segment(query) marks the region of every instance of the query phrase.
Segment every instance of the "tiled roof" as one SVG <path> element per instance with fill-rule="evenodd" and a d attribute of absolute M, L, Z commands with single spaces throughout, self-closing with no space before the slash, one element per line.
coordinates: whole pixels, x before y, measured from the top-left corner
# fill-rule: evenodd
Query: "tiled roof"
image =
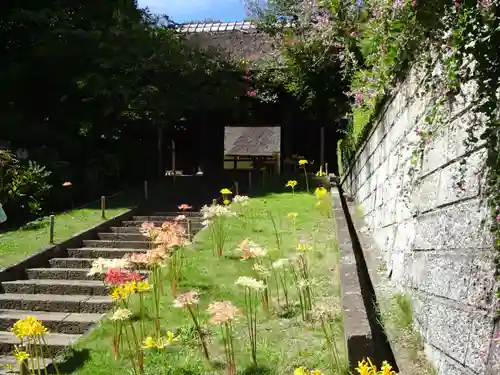
<path fill-rule="evenodd" d="M 177 27 L 180 32 L 184 32 L 188 33 L 195 32 L 215 32 L 238 31 L 251 31 L 256 30 L 256 25 L 249 21 L 242 21 L 238 22 L 224 22 L 214 23 L 210 22 L 202 23 L 191 23 L 181 24 Z"/>
<path fill-rule="evenodd" d="M 225 127 L 225 140 L 224 145 L 225 155 L 244 156 L 271 156 L 275 153 L 280 151 L 280 127 Z"/>

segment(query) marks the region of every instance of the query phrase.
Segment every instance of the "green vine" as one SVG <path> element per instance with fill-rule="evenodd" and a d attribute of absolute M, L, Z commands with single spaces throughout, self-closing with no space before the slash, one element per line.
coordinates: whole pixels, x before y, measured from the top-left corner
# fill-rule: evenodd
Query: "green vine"
<path fill-rule="evenodd" d="M 433 74 L 427 74 L 422 86 L 424 92 L 441 93 L 432 100 L 433 104 L 425 113 L 423 119 L 415 130 L 417 140 L 412 143 L 412 156 L 408 172 L 410 177 L 403 194 L 408 201 L 411 191 L 420 183 L 422 159 L 434 140 L 449 124 L 453 106 L 458 96 L 472 96 L 472 104 L 465 110 L 481 121 L 467 125 L 468 138 L 464 141 L 467 155 L 481 147 L 486 147 L 487 155 L 484 167 L 486 184 L 481 191 L 491 209 L 491 230 L 497 255 L 496 264 L 497 276 L 500 280 L 500 129 L 498 106 L 500 56 L 497 49 L 500 44 L 500 29 L 497 2 L 492 0 L 472 1 L 388 1 L 368 0 L 365 4 L 367 10 L 357 41 L 365 59 L 352 79 L 351 89 L 354 102 L 352 110 L 353 122 L 341 146 L 343 168 L 348 168 L 356 152 L 366 139 L 387 99 L 413 63 L 423 65 L 428 72 L 434 69 Z M 464 189 L 468 166 L 466 158 L 461 158 L 457 174 L 453 177 L 457 188 Z M 472 85 L 476 86 L 468 93 L 463 92 Z M 500 288 L 497 293 L 500 299 Z"/>

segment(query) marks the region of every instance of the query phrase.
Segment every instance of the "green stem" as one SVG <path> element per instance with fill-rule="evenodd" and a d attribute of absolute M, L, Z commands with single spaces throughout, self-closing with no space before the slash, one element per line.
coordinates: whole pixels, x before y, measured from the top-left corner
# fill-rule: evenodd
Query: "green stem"
<path fill-rule="evenodd" d="M 134 374 L 135 375 L 137 375 L 137 370 L 134 358 L 134 352 L 133 352 L 128 333 L 126 325 L 124 323 L 123 328 L 125 334 L 125 338 L 127 342 L 129 349 L 130 360 L 133 368 Z"/>
<path fill-rule="evenodd" d="M 207 361 L 211 361 L 210 360 L 208 349 L 205 342 L 201 328 L 196 317 L 194 313 L 189 305 L 187 305 L 187 309 L 191 316 L 198 334 L 199 338 L 200 341 L 203 349 L 204 355 Z"/>

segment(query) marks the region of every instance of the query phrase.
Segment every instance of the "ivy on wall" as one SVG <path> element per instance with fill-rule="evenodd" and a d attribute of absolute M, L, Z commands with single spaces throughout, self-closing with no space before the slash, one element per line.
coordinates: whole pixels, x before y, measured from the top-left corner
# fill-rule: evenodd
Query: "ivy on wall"
<path fill-rule="evenodd" d="M 485 181 L 482 191 L 492 211 L 491 230 L 500 259 L 500 133 L 498 103 L 500 72 L 500 31 L 499 0 L 274 0 L 263 7 L 255 6 L 263 2 L 256 0 L 246 0 L 256 7 L 256 15 L 261 21 L 261 30 L 271 36 L 279 51 L 274 57 L 275 69 L 261 69 L 269 75 L 260 79 L 265 91 L 277 87 L 283 88 L 316 113 L 325 112 L 325 108 L 335 108 L 336 112 L 323 117 L 324 121 L 338 121 L 348 103 L 352 120 L 343 140 L 339 144 L 339 170 L 348 171 L 356 154 L 366 139 L 388 101 L 394 95 L 399 83 L 405 79 L 412 66 L 419 66 L 432 73 L 425 76 L 422 87 L 427 103 L 431 103 L 415 131 L 416 138 L 408 171 L 410 183 L 406 188 L 408 194 L 420 181 L 423 156 L 433 143 L 433 139 L 450 126 L 450 115 L 457 106 L 455 101 L 465 98 L 469 104 L 465 111 L 478 120 L 467 124 L 466 155 L 481 147 L 486 147 L 487 155 L 484 171 Z M 468 166 L 466 157 L 462 159 L 454 185 L 463 189 Z M 500 260 L 497 267 L 500 275 Z"/>
<path fill-rule="evenodd" d="M 351 94 L 353 99 L 351 127 L 340 146 L 344 168 L 348 168 L 357 151 L 364 142 L 388 98 L 393 94 L 398 82 L 404 78 L 412 64 L 420 64 L 433 73 L 426 75 L 423 84 L 424 92 L 435 94 L 431 99 L 432 105 L 427 110 L 419 127 L 415 130 L 418 140 L 414 142 L 410 169 L 410 191 L 418 182 L 424 153 L 432 144 L 432 140 L 448 126 L 454 103 L 460 97 L 466 97 L 469 104 L 466 110 L 471 117 L 479 120 L 467 124 L 466 154 L 484 145 L 487 155 L 484 167 L 485 181 L 482 192 L 491 210 L 491 231 L 497 251 L 497 276 L 500 276 L 500 128 L 498 108 L 500 70 L 500 24 L 498 0 L 451 1 L 447 0 L 369 0 L 364 2 L 361 20 L 351 35 L 364 56 L 351 80 Z M 465 157 L 460 164 L 458 176 L 454 176 L 456 188 L 463 188 L 468 165 Z"/>

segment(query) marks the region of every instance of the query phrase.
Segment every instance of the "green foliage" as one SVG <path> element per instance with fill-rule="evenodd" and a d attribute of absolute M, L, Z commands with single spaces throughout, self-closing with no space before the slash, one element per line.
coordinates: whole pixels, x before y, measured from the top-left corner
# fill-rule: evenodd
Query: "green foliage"
<path fill-rule="evenodd" d="M 429 70 L 439 63 L 443 73 L 436 72 L 427 75 L 424 81 L 424 91 L 432 96 L 433 107 L 429 108 L 421 125 L 416 130 L 419 140 L 415 143 L 409 180 L 411 186 L 418 181 L 423 155 L 432 139 L 449 122 L 450 106 L 461 95 L 472 96 L 463 89 L 473 82 L 477 85 L 473 90 L 472 101 L 468 111 L 479 120 L 468 125 L 467 151 L 471 152 L 484 143 L 487 149 L 485 193 L 492 211 L 491 229 L 500 255 L 500 124 L 498 109 L 498 93 L 500 89 L 500 64 L 498 50 L 500 43 L 500 20 L 497 1 L 402 0 L 367 0 L 357 7 L 354 1 L 324 0 L 314 7 L 310 2 L 288 0 L 275 0 L 259 9 L 264 30 L 281 40 L 280 71 L 276 76 L 274 87 L 281 87 L 318 114 L 326 106 L 351 104 L 352 121 L 342 143 L 339 163 L 347 170 L 357 151 L 365 140 L 385 103 L 392 96 L 397 84 L 406 77 L 410 67 L 414 64 L 422 65 Z M 343 64 L 338 64 L 339 58 L 330 59 L 319 56 L 332 56 L 332 46 L 337 42 L 343 47 L 342 56 Z M 458 187 L 464 186 L 467 164 L 465 160 L 455 181 Z M 330 89 L 336 84 L 351 97 L 353 102 Z M 335 76 L 330 68 L 342 72 Z M 498 273 L 500 276 L 500 260 L 498 260 Z M 341 75 L 345 81 L 337 79 Z"/>
<path fill-rule="evenodd" d="M 48 178 L 51 174 L 46 168 L 32 161 L 21 163 L 10 152 L 0 151 L 1 166 L 0 171 L 0 202 L 4 205 L 5 209 L 14 220 L 25 215 L 36 215 L 40 213 L 44 201 L 51 186 L 48 182 Z"/>
<path fill-rule="evenodd" d="M 254 14 L 259 17 L 259 27 L 271 37 L 277 47 L 278 52 L 259 62 L 256 78 L 257 93 L 265 100 L 276 100 L 285 97 L 291 98 L 309 117 L 321 123 L 326 124 L 338 122 L 349 109 L 347 94 L 351 64 L 345 53 L 344 39 L 330 32 L 327 27 L 329 23 L 328 17 L 324 18 L 324 23 L 311 27 L 311 20 L 315 15 L 315 11 L 304 9 L 304 2 L 296 0 L 276 0 L 264 4 L 253 3 Z"/>
<path fill-rule="evenodd" d="M 29 150 L 29 158 L 53 172 L 49 179 L 55 188 L 51 193 L 50 209 L 67 209 L 70 199 L 62 198 L 61 184 L 66 181 L 72 181 L 72 200 L 81 203 L 157 176 L 158 170 L 157 159 L 158 129 L 163 128 L 165 136 L 188 131 L 198 124 L 191 120 L 194 114 L 209 114 L 233 106 L 247 90 L 234 72 L 234 64 L 222 61 L 216 53 L 202 52 L 172 28 L 169 19 L 155 16 L 138 8 L 135 0 L 101 2 L 99 6 L 85 1 L 16 1 L 8 0 L 1 3 L 0 37 L 3 48 L 0 60 L 0 91 L 4 99 L 0 104 L 1 141 L 8 141 L 13 149 L 22 148 Z M 181 118 L 186 119 L 184 128 L 177 126 Z"/>

